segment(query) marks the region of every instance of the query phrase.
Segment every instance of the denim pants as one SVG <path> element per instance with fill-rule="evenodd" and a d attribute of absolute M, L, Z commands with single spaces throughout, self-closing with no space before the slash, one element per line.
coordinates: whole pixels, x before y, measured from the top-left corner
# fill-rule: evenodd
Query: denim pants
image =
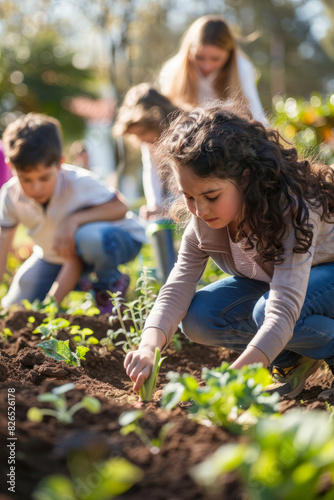
<path fill-rule="evenodd" d="M 96 287 L 101 290 L 111 288 L 119 279 L 121 274 L 117 267 L 135 258 L 141 248 L 142 244 L 132 238 L 130 234 L 108 222 L 94 222 L 82 226 L 76 231 L 75 240 L 77 253 L 84 262 L 84 274 L 94 271 L 98 280 Z M 18 303 L 23 299 L 27 299 L 32 302 L 36 298 L 43 300 L 61 269 L 61 265 L 50 263 L 33 255 L 21 266 L 15 276 L 7 294 L 2 300 L 2 307 L 8 307 L 13 304 Z"/>
<path fill-rule="evenodd" d="M 185 317 L 182 322 L 182 331 L 191 340 L 202 344 L 226 347 L 239 353 L 243 352 L 264 321 L 266 304 L 269 294 L 269 283 L 238 277 L 228 277 L 203 288 L 196 292 Z M 315 359 L 324 359 L 329 365 L 334 365 L 334 262 L 319 264 L 311 269 L 306 296 L 299 318 L 295 326 L 292 337 L 283 350 L 271 364 L 285 369 L 295 364 L 302 355 Z"/>

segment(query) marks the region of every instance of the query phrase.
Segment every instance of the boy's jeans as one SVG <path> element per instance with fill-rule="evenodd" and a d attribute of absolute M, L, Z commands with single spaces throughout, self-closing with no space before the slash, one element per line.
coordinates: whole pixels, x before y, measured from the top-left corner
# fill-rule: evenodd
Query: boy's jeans
<path fill-rule="evenodd" d="M 246 278 L 230 277 L 216 282 L 197 291 L 185 317 L 182 323 L 182 330 L 189 339 L 202 344 L 222 346 L 241 353 L 243 352 L 264 321 L 266 301 L 268 297 L 269 284 Z M 284 368 L 295 365 L 301 355 L 316 359 L 324 359 L 329 365 L 334 365 L 334 262 L 319 264 L 311 269 L 308 288 L 305 300 L 291 340 L 286 344 L 286 347 L 271 364 Z"/>
<path fill-rule="evenodd" d="M 95 286 L 99 289 L 110 289 L 119 279 L 121 274 L 117 267 L 122 264 L 134 259 L 141 249 L 142 244 L 133 239 L 131 235 L 107 222 L 96 222 L 83 225 L 78 229 L 75 237 L 77 252 L 84 263 L 84 272 L 95 272 L 98 280 Z M 8 307 L 13 304 L 18 303 L 23 299 L 27 299 L 31 302 L 36 298 L 43 300 L 61 269 L 61 265 L 49 263 L 33 254 L 19 269 L 14 278 L 7 295 L 2 300 L 2 307 Z"/>

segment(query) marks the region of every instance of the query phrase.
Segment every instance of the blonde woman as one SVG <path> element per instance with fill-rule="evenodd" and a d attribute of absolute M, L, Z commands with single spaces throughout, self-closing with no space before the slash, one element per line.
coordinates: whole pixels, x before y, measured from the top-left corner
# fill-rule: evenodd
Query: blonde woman
<path fill-rule="evenodd" d="M 210 98 L 229 99 L 233 98 L 242 99 L 249 108 L 254 118 L 261 121 L 266 118 L 258 94 L 256 86 L 256 71 L 252 64 L 237 44 L 225 19 L 217 15 L 213 16 L 203 16 L 195 21 L 184 34 L 179 50 L 176 55 L 165 63 L 160 74 L 160 83 L 161 91 L 176 105 L 183 108 L 190 108 Z"/>

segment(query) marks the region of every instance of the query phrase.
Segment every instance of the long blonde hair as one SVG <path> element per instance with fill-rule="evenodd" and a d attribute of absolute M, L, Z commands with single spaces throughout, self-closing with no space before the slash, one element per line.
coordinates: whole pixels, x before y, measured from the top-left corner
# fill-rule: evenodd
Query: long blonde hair
<path fill-rule="evenodd" d="M 215 15 L 209 15 L 201 17 L 191 24 L 182 39 L 178 53 L 166 62 L 162 69 L 162 74 L 167 72 L 166 77 L 170 82 L 167 91 L 163 93 L 176 105 L 180 107 L 185 107 L 197 105 L 197 91 L 198 77 L 195 68 L 189 59 L 189 52 L 193 46 L 213 45 L 222 49 L 230 52 L 230 56 L 226 64 L 222 67 L 213 83 L 213 86 L 218 98 L 226 99 L 240 97 L 248 101 L 243 92 L 239 77 L 237 63 L 237 54 L 242 52 L 238 46 L 225 19 L 221 16 Z"/>

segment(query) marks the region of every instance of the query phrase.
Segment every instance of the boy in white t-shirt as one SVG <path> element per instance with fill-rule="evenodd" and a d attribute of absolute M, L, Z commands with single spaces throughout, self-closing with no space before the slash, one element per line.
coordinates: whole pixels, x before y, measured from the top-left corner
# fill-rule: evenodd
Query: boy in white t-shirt
<path fill-rule="evenodd" d="M 106 290 L 125 292 L 129 279 L 117 269 L 118 265 L 132 260 L 138 253 L 145 238 L 145 232 L 142 226 L 134 220 L 121 195 L 98 180 L 95 175 L 81 168 L 63 164 L 60 124 L 56 119 L 40 114 L 30 113 L 19 118 L 9 125 L 3 135 L 4 151 L 14 177 L 2 187 L 0 193 L 0 280 L 5 270 L 7 257 L 18 224 L 23 222 L 35 244 L 33 254 L 19 269 L 7 294 L 2 300 L 2 307 L 8 307 L 25 299 L 32 301 L 36 298 L 43 300 L 46 295 L 54 296 L 58 304 L 66 294 L 75 287 L 82 272 L 95 272 L 97 281 L 94 285 L 98 305 L 103 313 L 108 311 L 110 302 Z"/>

